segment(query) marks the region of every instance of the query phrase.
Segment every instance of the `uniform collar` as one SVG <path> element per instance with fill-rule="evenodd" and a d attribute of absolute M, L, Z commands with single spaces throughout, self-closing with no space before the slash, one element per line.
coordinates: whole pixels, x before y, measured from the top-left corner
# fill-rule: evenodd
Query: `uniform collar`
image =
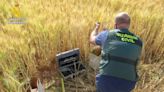
<path fill-rule="evenodd" d="M 123 32 L 128 33 L 129 33 L 129 29 L 125 29 L 127 28 L 123 29 L 116 29 L 121 31 Z"/>

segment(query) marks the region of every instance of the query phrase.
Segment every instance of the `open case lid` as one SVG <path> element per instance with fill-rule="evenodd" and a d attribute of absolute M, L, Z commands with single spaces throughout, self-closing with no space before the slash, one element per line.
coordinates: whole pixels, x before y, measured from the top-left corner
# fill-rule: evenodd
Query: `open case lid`
<path fill-rule="evenodd" d="M 63 52 L 60 53 L 56 55 L 56 57 L 59 67 L 61 67 L 69 63 L 71 63 L 79 61 L 80 55 L 79 48 L 77 48 L 75 49 Z"/>
<path fill-rule="evenodd" d="M 79 48 L 76 48 L 71 50 L 63 52 L 62 52 L 56 55 L 56 60 L 58 64 L 59 70 L 61 74 L 64 78 L 65 79 L 70 78 L 68 77 L 73 77 L 78 74 L 84 71 L 85 69 L 84 65 L 80 62 L 80 53 Z"/>

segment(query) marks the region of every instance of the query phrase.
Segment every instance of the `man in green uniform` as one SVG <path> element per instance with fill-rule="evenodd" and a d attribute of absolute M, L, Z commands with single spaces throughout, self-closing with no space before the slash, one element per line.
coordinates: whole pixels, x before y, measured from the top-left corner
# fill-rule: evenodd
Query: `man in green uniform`
<path fill-rule="evenodd" d="M 91 33 L 90 37 L 90 41 L 91 43 L 96 45 L 100 45 L 102 49 L 101 53 L 102 58 L 100 62 L 99 70 L 99 74 L 96 75 L 96 82 L 97 92 L 129 92 L 133 89 L 134 89 L 137 79 L 138 79 L 136 67 L 140 56 L 141 54 L 142 46 L 142 42 L 139 37 L 129 31 L 130 22 L 130 18 L 128 14 L 125 12 L 123 12 L 116 15 L 115 20 L 115 29 L 110 31 L 106 30 L 103 31 L 99 33 L 98 34 L 99 24 L 97 24 L 95 30 Z"/>

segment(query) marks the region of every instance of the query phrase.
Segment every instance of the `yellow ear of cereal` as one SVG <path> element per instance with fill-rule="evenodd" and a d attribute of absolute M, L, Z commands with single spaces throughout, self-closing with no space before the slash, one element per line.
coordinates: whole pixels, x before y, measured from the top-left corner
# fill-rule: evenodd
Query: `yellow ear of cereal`
<path fill-rule="evenodd" d="M 101 47 L 99 46 L 94 46 L 91 52 L 96 55 L 99 56 L 101 53 Z"/>
<path fill-rule="evenodd" d="M 20 8 L 17 6 L 15 6 L 11 8 L 11 12 L 13 17 L 20 17 L 21 15 Z"/>

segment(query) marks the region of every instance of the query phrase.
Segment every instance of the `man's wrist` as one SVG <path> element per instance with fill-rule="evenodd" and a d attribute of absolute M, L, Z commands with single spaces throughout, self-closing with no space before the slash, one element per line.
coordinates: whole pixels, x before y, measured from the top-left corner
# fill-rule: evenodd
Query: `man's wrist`
<path fill-rule="evenodd" d="M 93 30 L 94 36 L 98 35 L 98 29 L 95 28 L 94 32 Z"/>
<path fill-rule="evenodd" d="M 98 31 L 100 27 L 100 23 L 98 22 L 97 21 L 94 31 L 96 32 L 94 32 L 96 36 L 98 33 Z"/>

